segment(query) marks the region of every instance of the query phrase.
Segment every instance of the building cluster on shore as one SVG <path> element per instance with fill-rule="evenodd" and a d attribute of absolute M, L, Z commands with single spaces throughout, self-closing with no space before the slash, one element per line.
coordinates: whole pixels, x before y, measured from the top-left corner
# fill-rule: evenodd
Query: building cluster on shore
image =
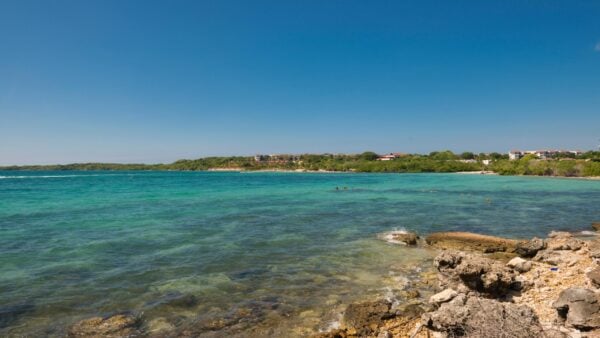
<path fill-rule="evenodd" d="M 259 154 L 254 156 L 255 162 L 260 163 L 278 164 L 283 163 L 296 163 L 300 162 L 300 155 L 282 154 L 275 154 L 267 155 Z"/>
<path fill-rule="evenodd" d="M 511 150 L 508 154 L 510 160 L 517 160 L 521 158 L 526 155 L 530 154 L 535 156 L 539 159 L 546 159 L 562 155 L 571 155 L 576 156 L 582 154 L 582 151 L 574 150 L 531 150 L 527 151 L 515 150 Z"/>

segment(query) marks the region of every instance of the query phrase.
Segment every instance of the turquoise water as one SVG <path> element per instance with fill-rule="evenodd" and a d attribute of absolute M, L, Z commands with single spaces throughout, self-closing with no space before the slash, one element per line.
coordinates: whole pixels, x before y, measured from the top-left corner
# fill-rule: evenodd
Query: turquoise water
<path fill-rule="evenodd" d="M 544 235 L 555 228 L 573 231 L 588 230 L 591 222 L 600 220 L 600 181 L 525 177 L 446 174 L 364 174 L 164 172 L 0 172 L 0 336 L 63 336 L 67 327 L 78 319 L 121 312 L 141 314 L 147 330 L 170 332 L 192 328 L 200 335 L 211 336 L 226 332 L 242 335 L 305 335 L 334 324 L 341 308 L 350 301 L 376 296 L 391 297 L 401 302 L 400 291 L 410 287 L 410 279 L 431 263 L 429 250 L 408 248 L 376 239 L 379 233 L 401 228 L 424 234 L 434 231 L 460 230 L 519 238 Z"/>

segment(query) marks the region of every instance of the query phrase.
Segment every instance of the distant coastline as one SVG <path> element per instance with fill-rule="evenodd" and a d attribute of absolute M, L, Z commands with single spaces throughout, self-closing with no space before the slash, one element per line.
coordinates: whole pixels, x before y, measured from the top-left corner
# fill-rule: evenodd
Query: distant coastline
<path fill-rule="evenodd" d="M 82 163 L 47 165 L 3 166 L 0 170 L 17 170 L 40 171 L 48 170 L 61 171 L 77 170 L 82 171 L 118 170 L 123 171 L 131 170 L 146 171 L 203 171 L 226 172 L 230 171 L 249 172 L 315 172 L 319 173 L 334 172 L 399 173 L 445 173 L 513 175 L 555 177 L 600 177 L 600 152 L 591 151 L 575 155 L 566 153 L 553 158 L 540 158 L 530 154 L 518 159 L 509 159 L 508 155 L 496 153 L 487 153 L 476 154 L 468 152 L 457 154 L 447 151 L 429 153 L 428 155 L 394 153 L 382 156 L 372 152 L 366 152 L 359 154 L 330 154 L 270 155 L 220 157 L 209 157 L 190 160 L 185 159 L 165 164 Z"/>

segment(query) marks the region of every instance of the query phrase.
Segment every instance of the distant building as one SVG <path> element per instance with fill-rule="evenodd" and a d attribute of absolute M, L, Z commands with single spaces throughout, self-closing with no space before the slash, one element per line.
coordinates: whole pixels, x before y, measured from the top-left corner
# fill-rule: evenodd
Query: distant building
<path fill-rule="evenodd" d="M 483 161 L 482 159 L 482 164 L 488 166 L 486 165 L 490 165 L 492 162 L 492 160 L 488 159 L 484 159 Z"/>
<path fill-rule="evenodd" d="M 387 161 L 402 157 L 407 155 L 404 153 L 390 153 L 388 154 L 379 156 L 377 159 L 379 161 Z"/>
<path fill-rule="evenodd" d="M 520 159 L 523 155 L 523 152 L 522 152 L 518 150 L 513 150 L 508 153 L 509 157 L 509 160 L 516 160 Z"/>
<path fill-rule="evenodd" d="M 258 162 L 265 162 L 269 160 L 269 155 L 255 155 L 254 158 L 255 161 Z"/>
<path fill-rule="evenodd" d="M 533 155 L 539 159 L 545 160 L 546 159 L 555 157 L 559 157 L 559 155 L 579 155 L 583 152 L 576 150 L 529 150 L 523 152 L 514 150 L 509 153 L 509 160 L 515 160 L 519 159 L 525 155 Z"/>
<path fill-rule="evenodd" d="M 278 164 L 291 162 L 295 163 L 300 161 L 300 156 L 298 155 L 282 154 L 260 155 L 260 154 L 254 156 L 254 160 L 257 162 L 262 163 L 280 163 Z"/>

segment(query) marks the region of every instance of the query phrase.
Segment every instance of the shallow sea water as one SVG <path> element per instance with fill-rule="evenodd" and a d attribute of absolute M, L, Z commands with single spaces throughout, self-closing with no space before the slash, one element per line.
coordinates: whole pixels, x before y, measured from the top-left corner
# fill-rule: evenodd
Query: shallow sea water
<path fill-rule="evenodd" d="M 422 248 L 410 248 L 380 240 L 380 233 L 397 229 L 413 230 L 423 235 L 435 231 L 467 231 L 518 238 L 542 236 L 555 229 L 574 231 L 589 230 L 591 222 L 600 220 L 600 181 L 546 178 L 447 174 L 362 174 L 170 172 L 26 172 L 0 171 L 0 336 L 64 336 L 66 328 L 78 319 L 121 312 L 141 313 L 146 329 L 158 332 L 189 330 L 205 336 L 236 335 L 245 336 L 284 335 L 302 336 L 335 326 L 346 303 L 384 297 L 402 303 L 401 291 L 412 287 L 412 279 L 431 265 L 431 252 Z"/>

